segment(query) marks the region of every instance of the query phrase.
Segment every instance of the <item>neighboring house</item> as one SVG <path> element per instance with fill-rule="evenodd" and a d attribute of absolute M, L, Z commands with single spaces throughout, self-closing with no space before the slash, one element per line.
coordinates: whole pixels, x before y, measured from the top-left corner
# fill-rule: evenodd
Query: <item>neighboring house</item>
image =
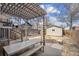
<path fill-rule="evenodd" d="M 53 25 L 51 26 L 47 26 L 46 33 L 46 35 L 53 36 L 63 36 L 63 28 L 58 26 Z"/>
<path fill-rule="evenodd" d="M 74 31 L 75 30 L 79 30 L 79 25 L 74 26 L 72 27 Z"/>

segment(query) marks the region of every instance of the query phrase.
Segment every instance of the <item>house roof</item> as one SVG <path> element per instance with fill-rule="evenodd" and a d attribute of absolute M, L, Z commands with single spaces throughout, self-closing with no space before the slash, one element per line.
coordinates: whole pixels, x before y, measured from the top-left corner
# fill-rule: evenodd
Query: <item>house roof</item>
<path fill-rule="evenodd" d="M 0 10 L 1 14 L 4 13 L 10 15 L 16 16 L 24 19 L 32 19 L 38 17 L 42 17 L 40 16 L 46 15 L 46 11 L 39 6 L 39 4 L 31 3 L 0 3 Z"/>

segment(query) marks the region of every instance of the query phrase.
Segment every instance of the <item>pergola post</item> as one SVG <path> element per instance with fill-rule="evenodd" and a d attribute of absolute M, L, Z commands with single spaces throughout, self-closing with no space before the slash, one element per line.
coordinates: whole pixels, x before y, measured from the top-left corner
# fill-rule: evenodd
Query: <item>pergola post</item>
<path fill-rule="evenodd" d="M 21 40 L 23 43 L 23 38 L 22 31 L 21 29 Z"/>
<path fill-rule="evenodd" d="M 8 29 L 8 46 L 10 42 L 10 40 L 9 42 L 10 38 L 10 29 Z"/>
<path fill-rule="evenodd" d="M 21 33 L 21 40 L 23 43 L 23 36 L 22 31 L 23 29 L 21 25 L 20 26 L 21 22 L 21 18 L 19 18 L 20 25 L 19 23 L 19 25 Z"/>
<path fill-rule="evenodd" d="M 29 39 L 27 38 L 28 36 L 28 27 L 26 22 L 25 25 L 25 37 L 27 41 Z M 25 22 L 28 21 L 27 19 Z"/>
<path fill-rule="evenodd" d="M 43 45 L 45 45 L 45 37 L 46 33 L 45 24 L 45 16 L 43 16 Z"/>
<path fill-rule="evenodd" d="M 72 28 L 72 16 L 70 16 L 70 31 Z"/>

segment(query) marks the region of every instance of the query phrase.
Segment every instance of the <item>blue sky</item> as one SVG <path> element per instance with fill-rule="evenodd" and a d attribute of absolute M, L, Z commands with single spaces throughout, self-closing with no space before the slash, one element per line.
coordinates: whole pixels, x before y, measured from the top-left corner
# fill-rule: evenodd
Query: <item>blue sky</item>
<path fill-rule="evenodd" d="M 44 4 L 39 5 L 44 9 L 45 9 L 47 13 L 47 17 L 48 16 L 51 23 L 54 24 L 61 26 L 62 25 L 67 25 L 64 23 L 62 23 L 57 20 L 60 20 L 56 17 L 60 16 L 64 17 L 66 13 L 67 10 L 66 9 L 63 4 L 57 3 L 48 4 L 50 3 L 46 4 L 48 3 Z"/>
<path fill-rule="evenodd" d="M 51 7 L 55 9 L 56 10 L 58 11 L 54 13 L 48 13 L 52 16 L 56 16 L 58 15 L 56 14 L 61 15 L 65 14 L 66 10 L 66 7 L 65 9 L 64 4 L 57 3 L 54 3 L 50 4 L 42 4 L 44 9 L 45 9 L 45 10 L 50 8 Z M 59 10 L 60 13 L 58 13 Z M 53 9 L 53 11 L 54 11 L 54 10 Z"/>
<path fill-rule="evenodd" d="M 56 17 L 59 17 L 57 16 L 65 17 L 66 15 L 67 10 L 68 11 L 65 7 L 63 3 L 62 4 L 60 3 L 47 3 L 45 4 L 41 4 L 40 6 L 44 9 L 46 10 L 47 14 L 48 18 L 49 16 L 49 21 L 53 24 L 60 26 L 63 26 L 61 25 L 66 26 L 66 23 L 64 22 L 57 21 L 60 19 Z M 79 24 L 78 20 L 77 22 L 75 22 L 73 23 Z M 63 20 L 64 20 L 64 19 L 63 18 Z"/>

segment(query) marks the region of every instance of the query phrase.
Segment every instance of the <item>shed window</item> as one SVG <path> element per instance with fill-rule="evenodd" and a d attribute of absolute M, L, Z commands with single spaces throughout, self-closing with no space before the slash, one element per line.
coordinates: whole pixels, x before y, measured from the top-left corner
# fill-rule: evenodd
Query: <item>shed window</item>
<path fill-rule="evenodd" d="M 52 29 L 52 31 L 55 31 L 55 29 Z"/>

